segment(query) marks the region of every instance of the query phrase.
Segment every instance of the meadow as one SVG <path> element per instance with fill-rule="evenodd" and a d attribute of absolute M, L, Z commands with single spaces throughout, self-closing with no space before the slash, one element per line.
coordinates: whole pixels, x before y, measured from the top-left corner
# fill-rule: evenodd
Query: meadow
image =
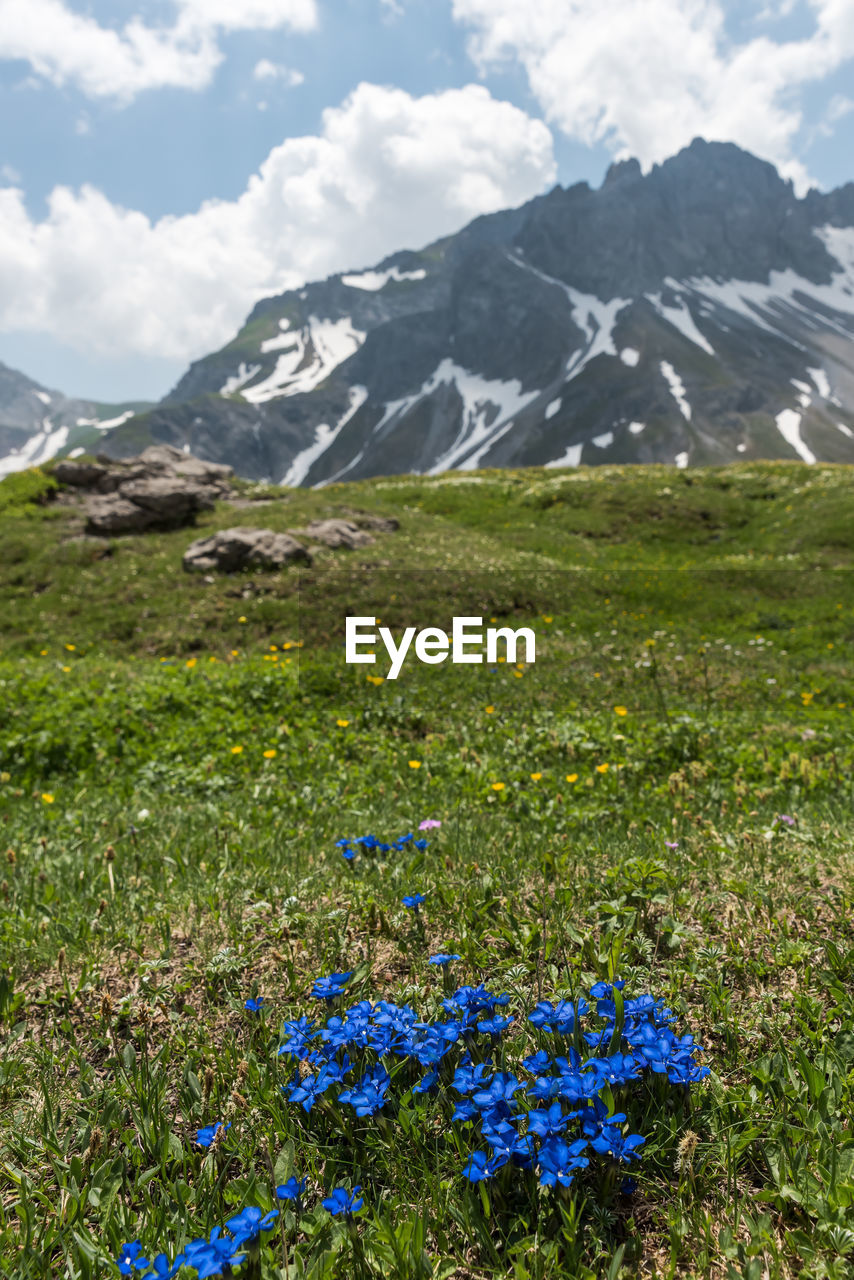
<path fill-rule="evenodd" d="M 221 503 L 192 530 L 106 540 L 81 539 L 79 515 L 52 497 L 50 468 L 0 482 L 0 1276 L 89 1278 L 119 1275 L 436 1278 L 848 1277 L 854 1267 L 854 923 L 853 500 L 851 468 L 778 463 L 689 471 L 654 466 L 391 478 L 303 493 L 240 484 L 244 508 Z M 194 536 L 239 523 L 283 529 L 354 510 L 398 518 L 401 528 L 359 552 L 319 551 L 310 569 L 209 578 L 181 573 L 181 554 Z M 342 661 L 345 614 L 374 614 L 390 627 L 447 625 L 457 613 L 536 630 L 537 662 L 405 667 L 398 679 Z"/>

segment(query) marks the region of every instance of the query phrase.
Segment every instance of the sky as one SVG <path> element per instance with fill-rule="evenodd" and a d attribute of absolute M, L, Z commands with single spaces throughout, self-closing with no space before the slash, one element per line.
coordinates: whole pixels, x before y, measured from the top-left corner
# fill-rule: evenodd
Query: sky
<path fill-rule="evenodd" d="M 775 164 L 801 195 L 812 185 L 826 191 L 854 179 L 854 0 L 478 0 L 0 0 L 0 360 L 67 394 L 109 402 L 162 397 L 192 361 L 230 341 L 257 300 L 333 273 L 371 266 L 397 249 L 421 247 L 483 213 L 523 203 L 554 186 L 585 180 L 598 188 L 611 161 L 636 155 L 646 171 L 698 137 L 734 142 Z"/>

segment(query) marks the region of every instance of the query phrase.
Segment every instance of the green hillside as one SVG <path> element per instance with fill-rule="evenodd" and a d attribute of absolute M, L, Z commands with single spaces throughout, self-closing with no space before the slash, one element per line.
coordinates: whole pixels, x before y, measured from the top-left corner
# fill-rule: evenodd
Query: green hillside
<path fill-rule="evenodd" d="M 606 468 L 399 477 L 311 491 L 240 486 L 242 506 L 222 502 L 192 530 L 93 540 L 47 470 L 13 475 L 0 484 L 0 909 L 0 1276 L 109 1277 L 126 1241 L 168 1271 L 175 1256 L 250 1205 L 281 1216 L 248 1240 L 238 1276 L 362 1277 L 847 1277 L 854 1258 L 854 919 L 852 915 L 854 508 L 851 467 L 754 464 L 716 469 Z M 354 511 L 396 517 L 401 528 L 356 551 L 316 549 L 311 568 L 230 576 L 184 574 L 180 558 L 193 537 L 239 524 L 283 530 Z M 449 628 L 455 614 L 536 633 L 536 661 L 426 666 L 410 658 L 394 681 L 380 647 L 375 666 L 344 663 L 345 615 L 373 616 L 398 635 L 405 626 Z M 290 1056 L 282 1023 L 309 1014 L 319 1025 L 361 1000 L 373 1002 L 375 1045 L 385 1000 L 447 1030 L 372 1048 L 352 1029 L 350 1074 L 304 1106 L 322 1066 Z M 675 1035 L 694 1034 L 708 1076 L 682 1083 L 672 1049 L 636 1049 L 645 1016 L 629 1003 L 649 992 L 673 1013 Z M 465 1118 L 464 1053 L 504 1099 L 495 1113 L 522 1144 L 503 1159 L 477 1117 Z M 443 1011 L 442 996 L 480 983 L 507 999 L 466 1025 L 466 999 Z M 387 1069 L 374 1115 L 338 1094 Z M 539 1001 L 570 1001 L 557 1032 L 527 1020 Z M 360 1186 L 364 1205 L 352 1216 L 330 1214 L 322 1199 Z M 315 980 L 344 972 L 347 998 L 312 999 Z M 275 1198 L 291 1175 L 308 1180 L 298 1202 Z M 598 1006 L 590 987 L 618 979 L 627 985 Z M 560 1137 L 584 1145 L 573 1169 Z M 550 1187 L 544 1151 L 563 1173 Z M 573 1070 L 589 1092 L 572 1103 Z"/>

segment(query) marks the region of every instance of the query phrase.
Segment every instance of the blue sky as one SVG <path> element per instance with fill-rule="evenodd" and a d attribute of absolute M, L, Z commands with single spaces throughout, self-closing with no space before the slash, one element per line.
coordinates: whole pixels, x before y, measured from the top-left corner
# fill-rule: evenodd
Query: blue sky
<path fill-rule="evenodd" d="M 812 183 L 826 190 L 854 178 L 854 0 L 724 4 L 703 0 L 544 0 L 528 7 L 513 0 L 140 0 L 0 0 L 0 359 L 65 392 L 111 400 L 162 396 L 191 360 L 229 340 L 257 298 L 339 270 L 367 266 L 400 247 L 417 247 L 492 209 L 521 203 L 553 185 L 585 180 L 598 186 L 612 158 L 637 155 L 646 169 L 700 135 L 734 141 L 775 163 L 803 192 Z"/>

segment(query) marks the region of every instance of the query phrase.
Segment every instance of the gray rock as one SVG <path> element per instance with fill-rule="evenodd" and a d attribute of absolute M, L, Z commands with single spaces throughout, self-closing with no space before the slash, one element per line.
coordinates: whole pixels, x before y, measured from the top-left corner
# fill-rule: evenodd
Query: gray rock
<path fill-rule="evenodd" d="M 209 537 L 197 540 L 190 545 L 184 555 L 182 563 L 185 571 L 206 573 L 212 570 L 230 573 L 252 568 L 279 569 L 291 563 L 311 564 L 311 556 L 305 547 L 289 534 L 275 532 L 271 530 L 236 527 L 218 532 Z"/>
<path fill-rule="evenodd" d="M 175 476 L 160 476 L 121 483 L 118 492 L 120 498 L 131 502 L 154 516 L 159 528 L 178 527 L 193 522 L 199 511 L 213 509 L 215 500 L 208 489 Z"/>
<path fill-rule="evenodd" d="M 54 476 L 59 483 L 77 488 L 92 489 L 98 488 L 100 482 L 107 473 L 107 469 L 103 466 L 94 463 L 63 460 L 58 463 L 54 469 Z"/>
<path fill-rule="evenodd" d="M 374 538 L 349 520 L 332 518 L 327 520 L 312 521 L 306 529 L 288 531 L 297 536 L 302 536 L 321 543 L 333 549 L 344 548 L 350 550 L 374 544 Z"/>
<path fill-rule="evenodd" d="M 155 514 L 115 494 L 88 497 L 85 507 L 87 518 L 86 533 L 104 536 L 142 532 L 152 527 L 158 521 Z"/>

